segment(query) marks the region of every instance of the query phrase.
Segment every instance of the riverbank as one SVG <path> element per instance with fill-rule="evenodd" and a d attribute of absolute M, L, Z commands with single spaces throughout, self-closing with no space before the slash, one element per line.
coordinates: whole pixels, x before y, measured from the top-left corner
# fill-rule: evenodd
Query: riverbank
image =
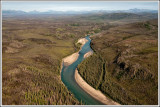
<path fill-rule="evenodd" d="M 121 105 L 108 98 L 100 91 L 95 89 L 89 85 L 89 84 L 85 82 L 78 72 L 77 68 L 75 71 L 75 79 L 78 85 L 89 94 L 94 98 L 99 101 L 103 103 L 103 104 L 110 105 Z"/>
<path fill-rule="evenodd" d="M 68 56 L 62 59 L 62 63 L 61 70 L 64 63 L 64 66 L 69 66 L 70 65 L 78 59 L 79 53 L 79 52 L 83 46 L 88 40 L 84 38 L 80 38 L 79 40 L 78 38 L 78 42 L 76 42 L 82 44 L 80 50 L 79 51 Z"/>
<path fill-rule="evenodd" d="M 64 65 L 64 66 L 68 66 L 72 64 L 72 63 L 76 61 L 79 55 L 78 52 L 74 53 L 62 59 L 64 60 L 62 61 Z"/>
<path fill-rule="evenodd" d="M 86 92 L 95 99 L 103 104 L 110 105 L 119 105 L 119 104 L 108 98 L 106 98 L 106 96 L 98 90 L 96 90 L 84 81 L 83 79 L 79 74 L 77 70 L 76 69 L 74 76 L 74 78 L 77 84 Z M 73 63 L 78 59 L 79 55 L 79 51 L 81 50 L 85 43 L 87 43 L 88 40 L 86 38 L 82 38 L 80 39 L 79 39 L 77 43 L 81 43 L 81 45 L 82 43 L 81 48 L 78 52 L 74 53 L 71 55 L 67 57 L 63 58 L 62 63 L 62 65 L 67 66 L 71 65 Z M 82 56 L 85 58 L 88 57 L 94 53 L 91 51 L 88 52 L 84 54 L 86 55 Z"/>
<path fill-rule="evenodd" d="M 78 72 L 77 68 L 75 71 L 75 79 L 78 85 L 89 94 L 96 99 L 104 104 L 109 105 L 120 105 L 120 104 L 115 102 L 112 100 L 108 98 L 100 91 L 95 89 L 91 86 L 84 80 L 83 79 Z M 93 54 L 93 53 L 94 52 L 91 51 L 87 52 L 84 56 L 84 58 L 86 58 Z"/>
<path fill-rule="evenodd" d="M 93 51 L 91 51 L 87 52 L 84 56 L 84 58 L 86 58 L 93 54 Z"/>

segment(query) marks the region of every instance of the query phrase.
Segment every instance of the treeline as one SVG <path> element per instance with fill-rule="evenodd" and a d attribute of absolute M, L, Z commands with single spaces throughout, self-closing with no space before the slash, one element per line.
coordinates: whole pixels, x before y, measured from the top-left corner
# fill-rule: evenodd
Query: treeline
<path fill-rule="evenodd" d="M 93 54 L 93 55 L 86 59 L 80 64 L 79 63 L 77 70 L 78 68 L 79 73 L 84 79 L 85 81 L 86 79 L 87 83 L 91 84 L 95 89 L 98 89 L 100 84 L 101 84 L 103 76 L 103 62 L 101 58 L 99 58 L 101 57 L 95 54 Z"/>
<path fill-rule="evenodd" d="M 100 37 L 96 36 L 92 37 L 91 46 L 94 51 L 93 55 L 87 58 L 78 66 L 78 70 L 83 79 L 93 87 L 103 92 L 107 96 L 121 104 L 130 105 L 142 105 L 140 104 L 154 105 L 158 104 L 158 65 L 157 67 L 158 61 L 158 56 L 157 31 L 157 20 L 151 20 L 151 21 L 140 23 L 135 23 L 121 26 L 120 29 L 117 27 L 113 28 L 111 31 L 109 30 Z M 150 25 L 150 29 L 146 28 L 146 23 Z M 134 29 L 134 32 L 131 31 Z"/>
<path fill-rule="evenodd" d="M 111 75 L 108 71 L 107 73 L 106 63 L 107 63 L 101 56 L 97 54 L 93 54 L 93 55 L 84 60 L 80 65 L 79 63 L 78 69 L 79 73 L 87 83 L 88 83 L 93 87 L 98 90 L 102 91 L 105 95 L 114 100 L 122 104 L 139 104 L 135 98 L 129 95 L 129 93 L 125 90 L 114 80 L 113 75 Z"/>

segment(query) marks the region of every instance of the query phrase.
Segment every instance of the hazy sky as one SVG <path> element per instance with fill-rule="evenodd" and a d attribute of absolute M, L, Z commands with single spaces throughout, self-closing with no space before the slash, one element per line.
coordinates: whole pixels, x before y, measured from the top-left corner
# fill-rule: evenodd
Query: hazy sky
<path fill-rule="evenodd" d="M 86 11 L 95 10 L 126 10 L 135 8 L 142 9 L 147 9 L 158 10 L 158 2 L 143 2 L 145 1 L 137 2 L 131 2 L 127 1 L 119 2 L 111 1 L 113 2 L 105 1 L 96 1 L 92 2 L 86 1 L 52 1 L 36 1 L 22 1 L 24 2 L 16 1 L 2 1 L 2 10 L 15 10 L 30 11 L 36 10 L 37 11 L 46 11 L 50 10 L 63 11 L 71 11 L 69 10 L 75 11 L 79 11 L 88 10 Z"/>

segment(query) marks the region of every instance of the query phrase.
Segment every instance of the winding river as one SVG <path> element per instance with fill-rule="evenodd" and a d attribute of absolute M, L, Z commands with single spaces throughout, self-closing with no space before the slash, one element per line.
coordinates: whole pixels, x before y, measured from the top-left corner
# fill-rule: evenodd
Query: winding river
<path fill-rule="evenodd" d="M 91 41 L 89 37 L 89 35 L 85 37 L 85 38 L 89 41 L 85 43 L 79 52 L 79 56 L 77 60 L 75 62 L 68 66 L 64 66 L 64 63 L 63 65 L 61 73 L 61 79 L 65 85 L 68 89 L 69 90 L 71 91 L 78 100 L 84 104 L 91 105 L 102 105 L 102 103 L 95 99 L 83 90 L 76 82 L 75 77 L 74 79 L 75 75 L 74 77 L 75 73 L 75 69 L 77 68 L 78 64 L 80 64 L 84 59 L 84 54 L 85 54 L 90 51 L 92 51 L 91 46 L 90 48 L 90 43 Z"/>

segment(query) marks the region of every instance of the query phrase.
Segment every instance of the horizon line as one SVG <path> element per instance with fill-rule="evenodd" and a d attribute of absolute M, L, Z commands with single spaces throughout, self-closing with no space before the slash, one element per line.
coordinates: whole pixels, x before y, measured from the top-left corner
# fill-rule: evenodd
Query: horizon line
<path fill-rule="evenodd" d="M 87 10 L 51 10 L 51 9 L 43 11 L 35 10 L 28 11 L 16 9 L 2 9 L 2 11 L 19 11 L 28 12 L 26 13 L 35 11 L 40 12 L 44 12 L 55 11 L 64 12 L 73 11 L 80 12 L 85 11 L 83 12 L 97 11 L 123 11 L 135 9 L 140 10 L 153 10 L 158 11 L 158 9 L 149 9 L 141 8 L 143 9 L 137 8 L 130 8 L 132 9 L 127 9 L 113 10 L 115 9 L 111 10 L 105 9 L 101 9 Z"/>

